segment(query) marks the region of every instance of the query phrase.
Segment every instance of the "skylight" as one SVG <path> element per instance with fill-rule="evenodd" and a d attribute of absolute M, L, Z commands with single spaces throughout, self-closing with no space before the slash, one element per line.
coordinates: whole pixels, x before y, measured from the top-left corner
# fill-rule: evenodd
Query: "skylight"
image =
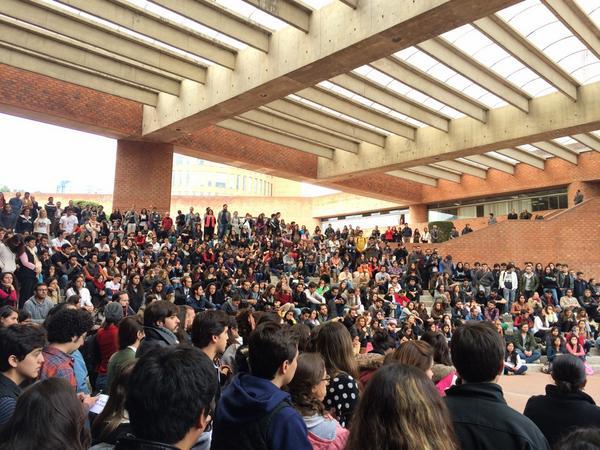
<path fill-rule="evenodd" d="M 542 158 L 545 159 L 552 157 L 553 155 L 537 147 L 528 144 L 524 144 L 524 145 L 517 146 L 516 148 L 528 153 L 530 153 L 534 155 Z"/>
<path fill-rule="evenodd" d="M 533 45 L 542 50 L 545 55 L 556 63 L 579 82 L 585 84 L 600 80 L 600 60 L 564 25 L 560 21 L 551 11 L 538 0 L 526 0 L 526 1 L 500 11 L 498 15 L 529 40 Z M 579 3 L 595 3 L 597 9 L 598 1 Z M 596 13 L 600 16 L 600 12 Z"/>
<path fill-rule="evenodd" d="M 127 0 L 127 2 L 140 7 L 148 11 L 159 15 L 165 18 L 190 29 L 198 32 L 207 37 L 211 38 L 216 42 L 225 45 L 233 47 L 238 50 L 242 50 L 248 47 L 245 43 L 239 41 L 211 28 L 205 26 L 197 22 L 161 6 L 146 0 Z"/>
<path fill-rule="evenodd" d="M 39 0 L 47 4 L 56 9 L 62 10 L 70 14 L 74 14 L 101 26 L 129 36 L 161 49 L 168 53 L 175 54 L 190 60 L 204 67 L 215 65 L 213 62 L 194 54 L 149 37 L 113 23 L 96 16 L 84 12 L 61 3 L 55 0 Z"/>
<path fill-rule="evenodd" d="M 375 83 L 396 93 L 400 94 L 441 113 L 453 119 L 463 117 L 464 114 L 410 87 L 380 71 L 370 66 L 366 65 L 354 69 L 353 72 L 367 78 Z"/>
<path fill-rule="evenodd" d="M 569 136 L 559 138 L 552 140 L 562 146 L 567 148 L 572 151 L 579 154 L 585 152 L 592 150 L 590 148 L 579 142 Z"/>
<path fill-rule="evenodd" d="M 359 95 L 328 81 L 322 81 L 317 85 L 363 105 L 368 108 L 390 116 L 395 119 L 406 122 L 417 127 L 423 127 L 427 125 L 406 115 Z"/>
<path fill-rule="evenodd" d="M 344 120 L 361 126 L 372 130 L 387 137 L 393 134 L 385 130 L 377 127 L 370 124 L 346 115 L 337 111 L 331 109 L 294 94 L 290 94 L 287 98 L 293 101 L 304 104 L 304 105 L 317 110 L 324 113 Z"/>
<path fill-rule="evenodd" d="M 244 17 L 249 20 L 272 31 L 277 31 L 288 26 L 288 24 L 273 16 L 241 0 L 212 0 L 217 4 L 228 10 L 232 11 L 237 15 Z"/>
<path fill-rule="evenodd" d="M 479 101 L 491 109 L 507 105 L 505 101 L 461 75 L 452 69 L 426 54 L 415 47 L 410 47 L 394 54 L 398 58 L 403 60 L 443 82 L 471 97 Z"/>
<path fill-rule="evenodd" d="M 471 25 L 465 25 L 443 34 L 442 37 L 485 66 L 497 73 L 511 83 L 519 87 L 533 97 L 544 95 L 556 91 L 556 89 L 486 36 Z"/>

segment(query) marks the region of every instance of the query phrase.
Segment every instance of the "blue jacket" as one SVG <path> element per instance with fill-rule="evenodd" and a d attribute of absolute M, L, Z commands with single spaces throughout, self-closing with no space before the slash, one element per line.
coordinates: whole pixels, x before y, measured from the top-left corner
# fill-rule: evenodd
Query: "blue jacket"
<path fill-rule="evenodd" d="M 235 433 L 236 428 L 242 425 L 257 421 L 273 410 L 284 401 L 290 398 L 289 394 L 281 390 L 270 381 L 265 379 L 256 377 L 246 373 L 242 373 L 235 377 L 227 388 L 222 393 L 216 412 L 214 423 L 214 430 L 221 429 L 230 430 Z M 290 405 L 282 408 L 272 418 L 268 429 L 266 433 L 269 450 L 312 450 L 312 446 L 308 440 L 308 431 L 301 415 Z M 215 441 L 215 435 L 213 431 L 213 448 L 219 448 L 219 443 Z"/>

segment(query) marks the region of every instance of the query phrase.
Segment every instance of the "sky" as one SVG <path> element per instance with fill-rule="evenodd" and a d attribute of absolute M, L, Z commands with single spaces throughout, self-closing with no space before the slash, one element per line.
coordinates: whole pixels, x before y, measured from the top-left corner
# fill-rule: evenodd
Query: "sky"
<path fill-rule="evenodd" d="M 113 188 L 116 153 L 116 140 L 8 115 L 0 114 L 0 134 L 3 148 L 0 152 L 4 167 L 16 168 L 18 170 L 3 170 L 0 179 L 0 186 L 7 186 L 12 190 L 25 190 L 47 192 L 56 192 L 58 184 L 63 180 L 70 180 L 65 192 L 89 193 L 111 193 Z M 30 163 L 24 166 L 25 161 Z"/>
<path fill-rule="evenodd" d="M 0 187 L 6 186 L 12 191 L 60 192 L 59 186 L 63 180 L 70 180 L 63 192 L 78 193 L 94 193 L 111 194 L 113 189 L 117 140 L 109 138 L 8 115 L 0 114 L 0 135 L 3 146 L 0 150 L 4 167 L 17 168 L 17 170 L 3 170 L 0 179 Z M 306 183 L 302 183 L 301 195 L 309 197 L 329 194 L 335 191 Z M 23 166 L 26 161 L 35 163 Z"/>

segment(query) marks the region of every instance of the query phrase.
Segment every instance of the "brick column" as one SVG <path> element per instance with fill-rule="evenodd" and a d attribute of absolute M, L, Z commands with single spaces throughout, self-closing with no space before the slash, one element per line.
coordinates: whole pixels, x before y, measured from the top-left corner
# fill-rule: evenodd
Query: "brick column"
<path fill-rule="evenodd" d="M 408 223 L 411 225 L 427 223 L 428 221 L 428 208 L 426 204 L 417 204 L 409 206 L 408 219 Z"/>
<path fill-rule="evenodd" d="M 167 144 L 136 141 L 118 140 L 113 197 L 113 209 L 119 209 L 123 212 L 133 206 L 138 212 L 143 208 L 149 209 L 153 206 L 157 207 L 158 211 L 162 214 L 170 209 L 173 156 L 173 144 Z"/>
<path fill-rule="evenodd" d="M 568 206 L 570 207 L 574 206 L 574 198 L 576 194 L 577 190 L 580 190 L 584 197 L 584 201 L 596 197 L 600 197 L 600 181 L 575 181 L 569 184 L 567 192 L 568 198 Z"/>

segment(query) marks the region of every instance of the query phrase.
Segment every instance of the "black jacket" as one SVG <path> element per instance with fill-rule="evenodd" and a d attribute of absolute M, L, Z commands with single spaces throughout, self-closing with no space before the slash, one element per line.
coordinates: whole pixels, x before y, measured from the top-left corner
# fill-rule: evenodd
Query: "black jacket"
<path fill-rule="evenodd" d="M 552 446 L 562 437 L 577 427 L 600 427 L 600 407 L 596 406 L 594 400 L 587 394 L 581 391 L 570 393 L 561 393 L 556 385 L 546 385 L 546 395 L 532 396 L 528 401 L 524 413 L 528 417 L 537 425 Z"/>
<path fill-rule="evenodd" d="M 466 450 L 500 449 L 505 450 L 546 450 L 550 448 L 545 437 L 532 421 L 508 406 L 503 396 L 502 388 L 494 383 L 470 383 L 452 387 L 446 391 L 446 400 L 461 449 Z"/>

